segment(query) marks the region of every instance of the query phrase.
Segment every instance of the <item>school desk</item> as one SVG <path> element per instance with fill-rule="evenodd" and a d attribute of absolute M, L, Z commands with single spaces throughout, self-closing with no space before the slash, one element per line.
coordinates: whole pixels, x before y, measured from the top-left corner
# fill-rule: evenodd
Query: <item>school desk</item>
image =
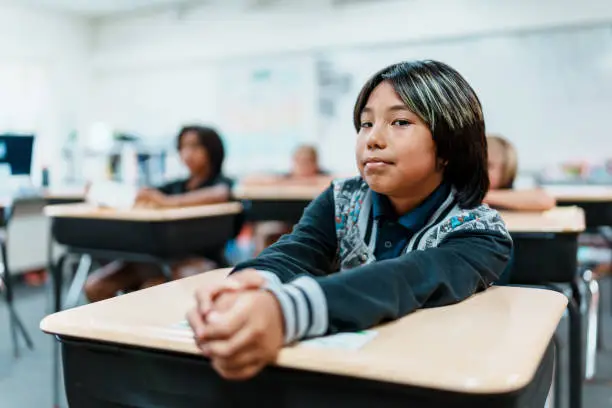
<path fill-rule="evenodd" d="M 44 213 L 52 219 L 52 235 L 57 242 L 68 247 L 67 254 L 87 254 L 104 259 L 122 259 L 127 261 L 160 263 L 167 266 L 168 262 L 197 254 L 207 249 L 224 245 L 236 232 L 236 216 L 242 212 L 242 206 L 238 203 L 229 203 L 169 209 L 151 209 L 139 208 L 124 210 L 97 207 L 84 203 L 47 206 Z M 54 277 L 55 311 L 61 310 L 62 265 L 63 257 L 59 264 L 50 266 Z"/>
<path fill-rule="evenodd" d="M 234 198 L 244 201 L 247 220 L 252 221 L 281 221 L 293 224 L 297 223 L 301 217 L 304 210 L 310 202 L 325 190 L 330 184 L 309 186 L 303 185 L 288 185 L 259 186 L 238 186 L 233 190 Z"/>
<path fill-rule="evenodd" d="M 395 322 L 376 328 L 377 336 L 359 350 L 298 346 L 283 348 L 275 364 L 248 382 L 223 381 L 212 369 L 209 361 L 198 353 L 190 329 L 178 325 L 194 302 L 194 289 L 224 278 L 228 269 L 214 271 L 47 316 L 41 323 L 41 330 L 59 337 L 63 353 L 65 388 L 70 406 L 102 407 L 113 404 L 136 407 L 334 407 L 418 407 L 433 406 L 456 407 L 542 407 L 551 383 L 553 358 L 551 339 L 566 305 L 566 298 L 557 292 L 533 288 L 493 287 L 456 305 L 418 311 Z"/>
<path fill-rule="evenodd" d="M 513 261 L 510 272 L 510 283 L 525 285 L 541 285 L 548 286 L 561 283 L 569 284 L 571 288 L 571 295 L 568 299 L 568 306 L 570 330 L 569 337 L 569 383 L 570 408 L 579 408 L 582 403 L 583 363 L 582 318 L 579 307 L 581 300 L 581 288 L 582 282 L 577 263 L 578 235 L 585 230 L 585 212 L 579 207 L 558 207 L 548 211 L 540 212 L 523 212 L 501 211 L 502 216 L 513 239 Z"/>
<path fill-rule="evenodd" d="M 62 188 L 49 188 L 43 190 L 43 195 L 49 205 L 64 204 L 77 203 L 85 201 L 85 189 L 80 187 L 64 187 Z"/>
<path fill-rule="evenodd" d="M 559 206 L 579 206 L 585 210 L 586 218 L 586 224 L 588 228 L 598 228 L 604 226 L 612 226 L 612 186 L 586 185 L 561 185 L 559 186 L 543 186 L 544 189 L 556 199 Z"/>

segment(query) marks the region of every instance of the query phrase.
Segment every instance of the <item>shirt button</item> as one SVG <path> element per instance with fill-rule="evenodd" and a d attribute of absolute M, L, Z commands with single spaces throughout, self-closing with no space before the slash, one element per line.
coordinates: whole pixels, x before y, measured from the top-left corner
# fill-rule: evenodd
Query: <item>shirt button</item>
<path fill-rule="evenodd" d="M 390 241 L 386 241 L 384 245 L 385 245 L 385 247 L 389 249 L 390 248 L 392 247 L 392 242 Z"/>

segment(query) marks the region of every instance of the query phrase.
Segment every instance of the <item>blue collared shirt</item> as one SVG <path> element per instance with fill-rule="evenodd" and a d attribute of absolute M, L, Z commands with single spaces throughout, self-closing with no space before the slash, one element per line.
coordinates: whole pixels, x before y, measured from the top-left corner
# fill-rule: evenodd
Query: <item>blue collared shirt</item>
<path fill-rule="evenodd" d="M 443 203 L 450 192 L 450 188 L 447 184 L 443 183 L 418 206 L 412 210 L 400 216 L 397 215 L 390 201 L 387 196 L 372 191 L 372 213 L 378 229 L 374 254 L 377 260 L 391 259 L 400 256 L 403 251 L 414 234 L 424 227 L 427 222 L 434 213 Z"/>

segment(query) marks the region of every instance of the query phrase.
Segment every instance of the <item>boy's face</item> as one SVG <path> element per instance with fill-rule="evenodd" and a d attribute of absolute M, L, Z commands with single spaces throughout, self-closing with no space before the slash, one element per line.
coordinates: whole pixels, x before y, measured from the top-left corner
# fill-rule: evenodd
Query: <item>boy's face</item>
<path fill-rule="evenodd" d="M 426 124 L 415 114 L 409 110 L 389 83 L 385 81 L 378 85 L 372 92 L 361 115 L 361 125 L 356 146 L 357 165 L 362 176 L 372 190 L 393 198 L 407 198 L 421 195 L 426 196 L 442 182 L 443 166 L 439 165 L 436 153 L 436 148 L 431 132 Z"/>

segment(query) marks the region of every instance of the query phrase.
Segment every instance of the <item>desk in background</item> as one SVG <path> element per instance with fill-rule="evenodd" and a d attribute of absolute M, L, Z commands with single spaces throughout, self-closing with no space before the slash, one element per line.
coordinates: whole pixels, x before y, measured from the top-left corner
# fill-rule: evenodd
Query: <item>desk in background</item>
<path fill-rule="evenodd" d="M 85 191 L 84 187 L 65 187 L 63 188 L 55 188 L 45 189 L 43 192 L 43 196 L 46 200 L 48 205 L 64 204 L 77 203 L 85 201 Z"/>
<path fill-rule="evenodd" d="M 218 270 L 48 316 L 41 323 L 41 330 L 59 336 L 63 352 L 65 386 L 69 403 L 74 406 L 106 406 L 111 403 L 137 407 L 154 406 L 191 407 L 195 406 L 234 407 L 386 407 L 427 406 L 464 407 L 543 407 L 551 381 L 554 355 L 550 341 L 566 306 L 566 299 L 556 292 L 537 289 L 506 287 L 493 287 L 457 305 L 418 311 L 397 321 L 378 328 L 378 335 L 360 350 L 324 349 L 300 346 L 283 349 L 275 366 L 269 367 L 252 380 L 244 382 L 226 382 L 214 373 L 207 359 L 199 355 L 190 330 L 177 325 L 192 305 L 196 288 L 223 278 L 229 270 Z"/>
<path fill-rule="evenodd" d="M 309 203 L 326 189 L 329 184 L 308 186 L 302 185 L 254 186 L 239 186 L 235 188 L 233 194 L 235 199 L 244 201 L 247 221 L 280 221 L 294 224 L 298 222 Z"/>
<path fill-rule="evenodd" d="M 141 209 L 121 210 L 98 208 L 88 204 L 68 204 L 45 207 L 45 214 L 52 219 L 52 235 L 57 242 L 68 247 L 67 253 L 85 254 L 110 259 L 120 259 L 137 262 L 161 262 L 162 264 L 199 253 L 208 248 L 221 247 L 236 234 L 236 216 L 242 212 L 242 206 L 238 203 L 219 204 L 172 209 Z M 62 265 L 60 260 L 59 265 L 50 265 L 54 278 L 55 310 L 61 310 Z"/>
<path fill-rule="evenodd" d="M 588 228 L 598 228 L 604 226 L 612 226 L 612 186 L 569 185 L 563 185 L 561 186 L 543 186 L 547 193 L 551 194 L 557 201 L 558 205 L 563 206 L 579 206 L 585 210 L 586 218 L 586 224 Z"/>

